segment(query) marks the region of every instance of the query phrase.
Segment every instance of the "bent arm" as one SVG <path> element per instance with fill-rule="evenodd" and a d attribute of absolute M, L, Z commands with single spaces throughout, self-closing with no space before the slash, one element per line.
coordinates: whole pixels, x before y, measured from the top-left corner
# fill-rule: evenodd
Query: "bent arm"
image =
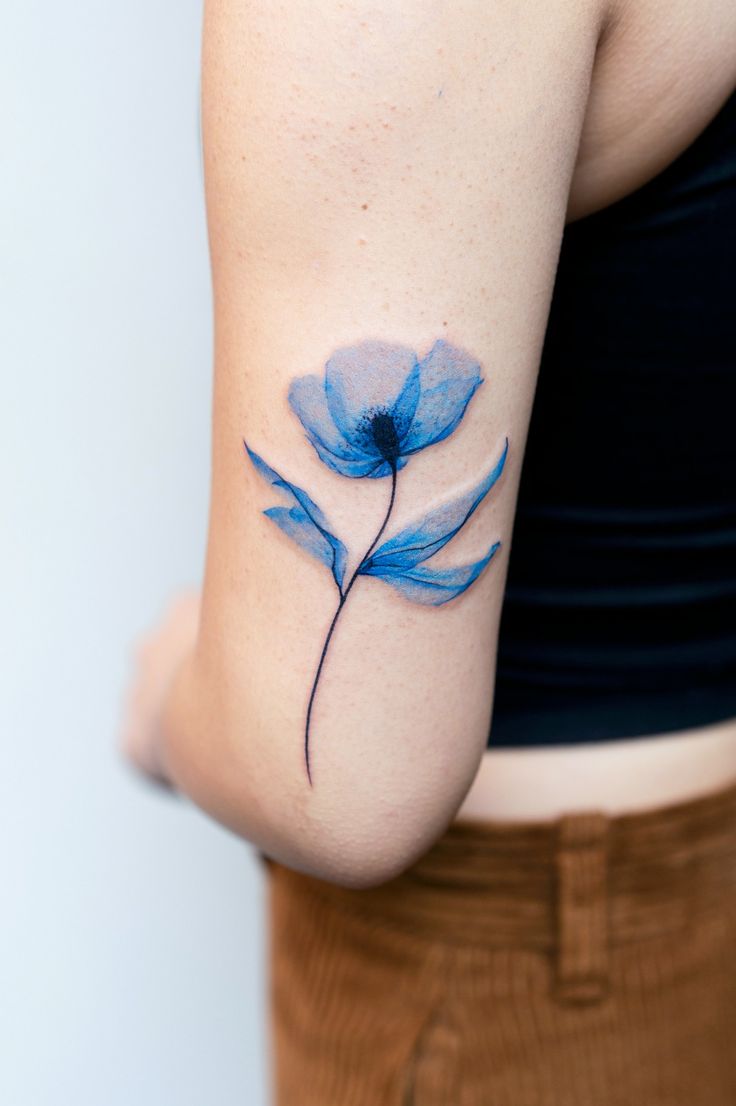
<path fill-rule="evenodd" d="M 487 744 L 498 629 L 523 450 L 591 73 L 604 18 L 594 4 L 375 3 L 295 0 L 281 6 L 213 0 L 207 6 L 203 63 L 205 171 L 215 307 L 215 366 L 211 511 L 200 637 L 174 684 L 166 709 L 164 759 L 173 782 L 216 818 L 289 866 L 354 886 L 380 882 L 406 867 L 439 837 L 466 795 Z"/>

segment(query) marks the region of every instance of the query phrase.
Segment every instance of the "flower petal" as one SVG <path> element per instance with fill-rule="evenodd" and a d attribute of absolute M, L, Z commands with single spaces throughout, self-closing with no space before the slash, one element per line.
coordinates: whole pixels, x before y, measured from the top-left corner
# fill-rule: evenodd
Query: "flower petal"
<path fill-rule="evenodd" d="M 325 390 L 329 410 L 336 427 L 352 447 L 367 455 L 380 456 L 370 433 L 370 422 L 373 415 L 380 412 L 391 413 L 398 405 L 403 412 L 411 400 L 411 390 L 404 396 L 404 389 L 417 361 L 414 351 L 407 347 L 374 340 L 367 340 L 356 345 L 339 349 L 326 363 Z"/>
<path fill-rule="evenodd" d="M 343 543 L 330 532 L 325 516 L 304 490 L 284 479 L 243 441 L 245 449 L 255 468 L 265 480 L 284 494 L 290 506 L 286 508 L 268 508 L 263 512 L 308 552 L 330 567 L 338 587 L 341 592 L 347 558 L 347 551 Z"/>
<path fill-rule="evenodd" d="M 421 366 L 417 361 L 409 374 L 402 390 L 396 400 L 390 412 L 400 445 L 406 437 L 412 424 L 416 411 L 421 392 Z"/>
<path fill-rule="evenodd" d="M 363 455 L 360 459 L 352 460 L 343 459 L 330 451 L 317 437 L 307 433 L 308 438 L 321 460 L 331 469 L 341 475 L 355 478 L 370 476 L 384 475 L 390 472 L 390 467 L 385 464 L 380 456 L 367 457 Z"/>
<path fill-rule="evenodd" d="M 324 382 L 314 375 L 310 375 L 294 380 L 290 386 L 288 396 L 289 403 L 303 425 L 312 444 L 317 448 L 317 443 L 336 459 L 352 462 L 365 459 L 365 455 L 356 451 L 340 433 L 335 424 L 327 404 Z"/>
<path fill-rule="evenodd" d="M 424 562 L 452 539 L 470 517 L 502 474 L 508 452 L 507 438 L 500 458 L 480 483 L 461 496 L 432 509 L 419 519 L 409 524 L 382 544 L 371 556 L 364 571 L 371 569 L 395 568 L 406 569 Z"/>
<path fill-rule="evenodd" d="M 382 459 L 371 472 L 364 474 L 372 478 L 382 477 L 390 475 L 392 470 L 390 463 Z M 408 459 L 403 457 L 399 456 L 394 463 L 397 472 L 401 470 L 407 463 Z"/>
<path fill-rule="evenodd" d="M 443 440 L 451 434 L 463 417 L 471 398 L 482 382 L 479 363 L 468 354 L 440 338 L 434 345 L 426 357 L 420 362 L 421 374 L 421 393 L 411 425 L 402 444 L 402 452 L 412 453 Z"/>
<path fill-rule="evenodd" d="M 374 576 L 398 590 L 405 598 L 413 602 L 425 605 L 441 605 L 457 597 L 470 587 L 484 569 L 500 546 L 500 542 L 496 542 L 484 557 L 469 565 L 445 568 L 435 568 L 425 565 L 403 568 L 386 566 L 382 568 L 375 566 L 365 574 Z"/>

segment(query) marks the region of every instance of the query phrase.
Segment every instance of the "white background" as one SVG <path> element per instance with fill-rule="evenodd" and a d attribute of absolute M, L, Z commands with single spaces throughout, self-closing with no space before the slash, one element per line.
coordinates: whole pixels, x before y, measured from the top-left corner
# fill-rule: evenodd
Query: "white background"
<path fill-rule="evenodd" d="M 199 580 L 203 561 L 209 472 L 211 313 L 198 120 L 200 5 L 192 0 L 130 0 L 114 6 L 86 0 L 5 0 L 0 41 L 0 367 L 0 488 L 2 508 L 0 658 L 0 1104 L 15 1106 L 263 1106 L 268 1076 L 264 1000 L 263 877 L 253 849 L 206 819 L 188 802 L 166 797 L 132 776 L 116 751 L 116 730 L 132 639 L 156 617 L 174 588 Z"/>

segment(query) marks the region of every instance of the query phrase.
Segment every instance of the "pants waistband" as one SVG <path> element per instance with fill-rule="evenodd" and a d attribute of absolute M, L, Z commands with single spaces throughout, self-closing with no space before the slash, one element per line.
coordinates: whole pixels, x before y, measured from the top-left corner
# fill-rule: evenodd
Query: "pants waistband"
<path fill-rule="evenodd" d="M 599 999 L 606 989 L 608 956 L 614 945 L 683 928 L 695 914 L 715 905 L 736 888 L 736 781 L 720 790 L 678 803 L 614 815 L 598 809 L 576 811 L 545 820 L 501 821 L 474 819 L 453 821 L 430 850 L 398 877 L 371 889 L 349 889 L 286 869 L 288 878 L 367 920 L 404 930 L 412 939 L 427 939 L 501 947 L 527 947 L 555 952 L 558 990 L 562 998 Z"/>

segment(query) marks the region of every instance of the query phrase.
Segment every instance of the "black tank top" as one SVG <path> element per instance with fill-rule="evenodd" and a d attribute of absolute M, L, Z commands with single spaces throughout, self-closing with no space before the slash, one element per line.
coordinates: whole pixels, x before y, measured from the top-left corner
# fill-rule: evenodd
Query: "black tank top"
<path fill-rule="evenodd" d="M 494 709 L 489 745 L 503 747 L 608 740 L 693 727 L 736 716 L 736 91 L 695 141 L 664 170 L 628 197 L 565 227 L 523 467 L 500 630 Z"/>

